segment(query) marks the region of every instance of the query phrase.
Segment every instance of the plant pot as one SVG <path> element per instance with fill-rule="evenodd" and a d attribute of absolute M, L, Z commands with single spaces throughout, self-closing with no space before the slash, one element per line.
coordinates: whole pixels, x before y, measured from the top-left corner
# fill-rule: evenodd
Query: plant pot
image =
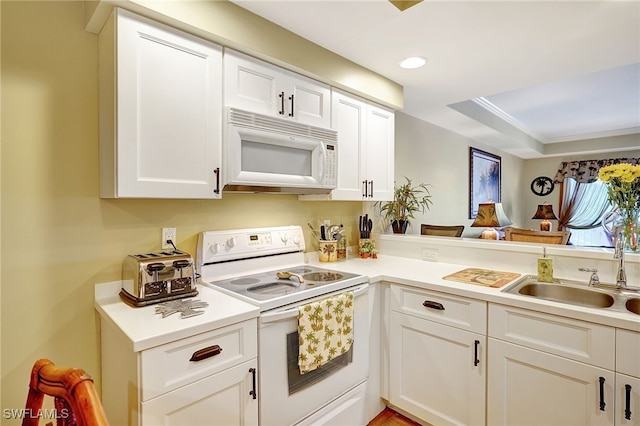
<path fill-rule="evenodd" d="M 409 222 L 404 220 L 395 220 L 391 223 L 392 227 L 393 233 L 400 234 L 404 234 L 406 231 Z"/>

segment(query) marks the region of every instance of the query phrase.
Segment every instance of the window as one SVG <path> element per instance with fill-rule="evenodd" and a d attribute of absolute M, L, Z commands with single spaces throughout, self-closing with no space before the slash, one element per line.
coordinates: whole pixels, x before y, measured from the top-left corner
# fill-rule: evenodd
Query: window
<path fill-rule="evenodd" d="M 564 180 L 564 194 L 561 206 L 561 221 L 565 222 L 564 227 L 571 231 L 570 244 L 578 246 L 597 247 L 613 247 L 611 236 L 602 226 L 602 221 L 604 217 L 606 226 L 608 217 L 614 209 L 609 205 L 606 186 L 602 181 L 597 180 L 590 183 L 578 183 L 575 179 L 569 178 Z"/>

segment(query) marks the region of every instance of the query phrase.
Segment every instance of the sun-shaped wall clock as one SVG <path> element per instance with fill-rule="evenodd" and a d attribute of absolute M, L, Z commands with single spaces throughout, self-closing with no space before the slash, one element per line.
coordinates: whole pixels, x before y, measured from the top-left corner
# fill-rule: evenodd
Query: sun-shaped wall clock
<path fill-rule="evenodd" d="M 535 194 L 539 196 L 544 196 L 548 195 L 553 191 L 554 187 L 554 183 L 552 179 L 544 176 L 540 176 L 532 180 L 531 185 L 531 191 Z"/>

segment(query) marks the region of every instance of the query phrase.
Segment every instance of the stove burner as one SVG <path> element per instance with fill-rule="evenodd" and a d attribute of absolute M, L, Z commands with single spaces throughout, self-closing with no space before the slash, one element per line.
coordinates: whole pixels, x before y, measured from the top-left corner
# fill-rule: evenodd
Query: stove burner
<path fill-rule="evenodd" d="M 302 275 L 306 280 L 319 282 L 327 282 L 340 280 L 344 277 L 343 275 L 335 272 L 312 272 Z"/>
<path fill-rule="evenodd" d="M 249 285 L 254 284 L 260 282 L 260 280 L 256 278 L 239 278 L 234 280 L 230 281 L 231 284 L 238 285 Z"/>
<path fill-rule="evenodd" d="M 313 269 L 308 267 L 297 267 L 299 268 L 292 269 L 289 271 L 294 273 L 303 274 L 308 273 L 313 271 Z"/>

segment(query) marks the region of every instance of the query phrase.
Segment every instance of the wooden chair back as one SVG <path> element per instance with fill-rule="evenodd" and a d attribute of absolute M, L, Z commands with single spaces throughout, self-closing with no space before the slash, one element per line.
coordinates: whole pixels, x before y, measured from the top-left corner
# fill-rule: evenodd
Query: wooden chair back
<path fill-rule="evenodd" d="M 462 234 L 464 229 L 464 225 L 445 226 L 441 225 L 437 225 L 421 224 L 421 235 L 447 236 L 452 237 L 460 237 Z"/>
<path fill-rule="evenodd" d="M 556 244 L 567 245 L 570 235 L 570 231 L 540 231 L 527 229 L 523 229 L 511 227 L 504 228 L 505 234 L 505 240 L 510 241 L 531 242 L 535 243 Z"/>
<path fill-rule="evenodd" d="M 55 366 L 49 359 L 39 359 L 34 365 L 31 372 L 25 415 L 22 424 L 24 426 L 38 426 L 41 416 L 40 414 L 45 394 L 54 398 L 56 426 L 108 426 L 108 422 L 101 403 L 94 386 L 93 380 L 83 369 L 68 368 Z"/>

